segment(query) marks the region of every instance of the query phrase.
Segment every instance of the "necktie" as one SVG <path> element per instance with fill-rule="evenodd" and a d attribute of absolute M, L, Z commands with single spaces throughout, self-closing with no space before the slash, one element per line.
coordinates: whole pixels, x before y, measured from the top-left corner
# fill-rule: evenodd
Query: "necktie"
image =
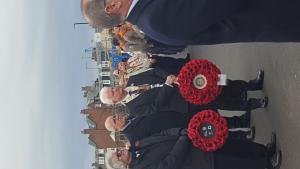
<path fill-rule="evenodd" d="M 138 94 L 142 91 L 140 90 L 133 90 L 128 92 L 130 96 L 135 95 L 133 94 Z"/>

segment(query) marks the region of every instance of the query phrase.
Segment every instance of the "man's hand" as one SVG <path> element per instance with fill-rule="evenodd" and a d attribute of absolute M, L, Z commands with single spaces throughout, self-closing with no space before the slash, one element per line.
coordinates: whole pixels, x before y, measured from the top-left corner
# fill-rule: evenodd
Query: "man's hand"
<path fill-rule="evenodd" d="M 176 85 L 177 83 L 177 77 L 174 75 L 171 75 L 167 76 L 167 78 L 165 82 L 166 85 L 173 86 L 171 85 L 175 83 Z"/>
<path fill-rule="evenodd" d="M 125 142 L 125 149 L 128 150 L 130 149 L 131 145 L 129 141 L 127 142 Z"/>

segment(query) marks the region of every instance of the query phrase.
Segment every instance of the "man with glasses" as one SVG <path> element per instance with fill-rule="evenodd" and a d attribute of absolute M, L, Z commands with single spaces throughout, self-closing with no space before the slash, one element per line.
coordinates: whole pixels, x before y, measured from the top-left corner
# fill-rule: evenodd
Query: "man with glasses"
<path fill-rule="evenodd" d="M 107 117 L 105 121 L 105 126 L 108 131 L 115 132 L 119 132 L 126 136 L 131 145 L 134 145 L 137 141 L 142 139 L 156 134 L 164 130 L 172 128 L 187 128 L 191 115 L 186 113 L 181 113 L 169 111 L 170 112 L 154 112 L 151 114 L 145 116 L 133 117 L 129 115 L 129 117 L 124 115 L 120 115 L 116 116 L 117 115 Z M 230 117 L 225 117 L 228 123 L 228 129 L 241 128 L 250 128 L 250 118 L 245 118 L 246 115 Z M 247 140 L 254 140 L 255 129 L 254 127 L 247 131 L 239 131 L 229 132 L 229 137 L 231 138 Z"/>
<path fill-rule="evenodd" d="M 279 169 L 281 162 L 281 151 L 277 148 L 276 141 L 270 143 L 270 148 L 262 144 L 241 140 L 228 139 L 223 147 L 214 152 L 204 152 L 199 149 L 192 146 L 190 141 L 186 135 L 180 132 L 182 129 L 173 128 L 171 132 L 164 132 L 164 134 L 148 137 L 140 140 L 138 144 L 134 145 L 128 150 L 124 150 L 113 153 L 108 153 L 105 157 L 107 167 L 114 169 L 124 169 L 128 168 L 133 169 L 197 169 L 201 168 L 208 169 L 266 169 Z"/>

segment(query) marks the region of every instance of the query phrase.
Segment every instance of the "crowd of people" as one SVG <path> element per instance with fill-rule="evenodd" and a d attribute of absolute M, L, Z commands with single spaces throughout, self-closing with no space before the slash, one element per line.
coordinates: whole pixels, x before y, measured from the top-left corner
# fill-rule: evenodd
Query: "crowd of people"
<path fill-rule="evenodd" d="M 104 123 L 107 130 L 125 135 L 128 140 L 127 149 L 122 149 L 116 152 L 106 154 L 106 164 L 109 168 L 120 169 L 220 169 L 279 169 L 281 162 L 281 151 L 276 144 L 276 133 L 272 133 L 271 141 L 266 145 L 254 142 L 255 132 L 255 127 L 251 126 L 251 111 L 258 108 L 265 108 L 268 104 L 268 97 L 258 98 L 248 98 L 247 91 L 263 90 L 264 70 L 259 71 L 257 77 L 248 81 L 227 79 L 227 85 L 223 87 L 221 94 L 211 103 L 204 105 L 198 105 L 187 102 L 180 94 L 178 87 L 177 76 L 183 65 L 191 60 L 189 54 L 181 58 L 173 58 L 172 55 L 183 51 L 189 45 L 205 45 L 225 43 L 248 42 L 300 42 L 300 22 L 297 22 L 299 14 L 300 1 L 292 0 L 287 3 L 283 0 L 240 1 L 236 0 L 221 1 L 205 0 L 81 0 L 81 8 L 83 16 L 91 26 L 99 28 L 107 28 L 113 38 L 112 43 L 132 56 L 120 61 L 115 68 L 113 74 L 119 82 L 119 86 L 101 88 L 99 95 L 102 103 L 111 105 L 118 104 L 124 105 L 126 109 L 126 114 L 118 114 L 108 117 Z M 242 116 L 224 117 L 227 121 L 229 130 L 229 136 L 224 146 L 213 152 L 205 152 L 193 146 L 187 135 L 188 122 L 196 113 L 206 109 L 236 111 L 245 111 Z M 248 128 L 248 131 L 232 130 L 238 128 Z"/>
<path fill-rule="evenodd" d="M 247 91 L 261 90 L 263 86 L 264 72 L 261 70 L 256 78 L 247 82 L 242 80 L 227 80 L 227 85 L 223 87 L 222 92 L 215 101 L 206 105 L 197 105 L 187 102 L 180 94 L 176 82 L 176 75 L 170 74 L 159 68 L 154 68 L 129 77 L 125 86 L 105 87 L 100 90 L 100 98 L 103 103 L 108 104 L 123 104 L 127 110 L 125 114 L 109 116 L 104 123 L 108 131 L 119 132 L 127 137 L 130 148 L 127 150 L 121 150 L 115 153 L 108 153 L 106 157 L 107 161 L 106 164 L 113 168 L 156 168 L 199 168 L 200 166 L 211 169 L 227 168 L 234 169 L 242 168 L 261 169 L 265 168 L 274 169 L 278 168 L 280 164 L 281 152 L 276 145 L 276 135 L 273 134 L 272 140 L 267 146 L 253 142 L 255 135 L 255 128 L 250 126 L 250 116 L 251 110 L 266 107 L 268 103 L 268 97 L 260 98 L 247 98 Z M 204 152 L 191 146 L 191 143 L 187 136 L 186 130 L 189 121 L 194 114 L 207 109 L 213 109 L 246 111 L 242 116 L 225 117 L 228 123 L 228 129 L 245 128 L 252 128 L 248 131 L 230 131 L 228 139 L 225 144 L 221 149 L 214 152 Z"/>

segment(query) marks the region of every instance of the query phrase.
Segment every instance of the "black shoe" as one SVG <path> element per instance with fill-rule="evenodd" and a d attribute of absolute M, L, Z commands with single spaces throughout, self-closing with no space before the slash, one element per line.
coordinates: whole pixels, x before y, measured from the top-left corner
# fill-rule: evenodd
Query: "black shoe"
<path fill-rule="evenodd" d="M 268 156 L 272 156 L 276 151 L 277 143 L 276 133 L 274 132 L 272 132 L 271 141 L 270 143 L 265 146 L 267 146 L 267 150 Z"/>
<path fill-rule="evenodd" d="M 266 108 L 268 105 L 268 97 L 266 96 L 262 99 L 260 99 L 261 107 L 262 108 Z"/>
<path fill-rule="evenodd" d="M 269 159 L 269 165 L 268 169 L 279 169 L 281 165 L 282 158 L 282 154 L 281 150 L 276 150 L 276 151 Z"/>
<path fill-rule="evenodd" d="M 255 137 L 255 126 L 252 126 L 248 132 L 247 131 L 246 139 L 250 141 L 254 141 Z"/>
<path fill-rule="evenodd" d="M 251 110 L 258 108 L 263 108 L 267 107 L 268 103 L 268 97 L 265 97 L 261 99 L 251 98 L 247 100 L 246 110 L 250 111 Z"/>
<path fill-rule="evenodd" d="M 253 80 L 250 80 L 248 84 L 248 90 L 262 90 L 264 81 L 264 71 L 262 70 L 261 69 L 258 73 L 257 77 Z"/>
<path fill-rule="evenodd" d="M 250 111 L 246 111 L 246 113 L 245 113 L 239 117 L 240 119 L 240 125 L 237 125 L 239 126 L 235 128 L 250 128 L 251 119 L 251 115 Z"/>
<path fill-rule="evenodd" d="M 228 121 L 228 126 L 230 129 L 239 128 L 250 128 L 251 116 L 249 111 L 247 111 L 247 112 L 240 116 L 238 116 L 226 117 L 227 123 Z"/>

